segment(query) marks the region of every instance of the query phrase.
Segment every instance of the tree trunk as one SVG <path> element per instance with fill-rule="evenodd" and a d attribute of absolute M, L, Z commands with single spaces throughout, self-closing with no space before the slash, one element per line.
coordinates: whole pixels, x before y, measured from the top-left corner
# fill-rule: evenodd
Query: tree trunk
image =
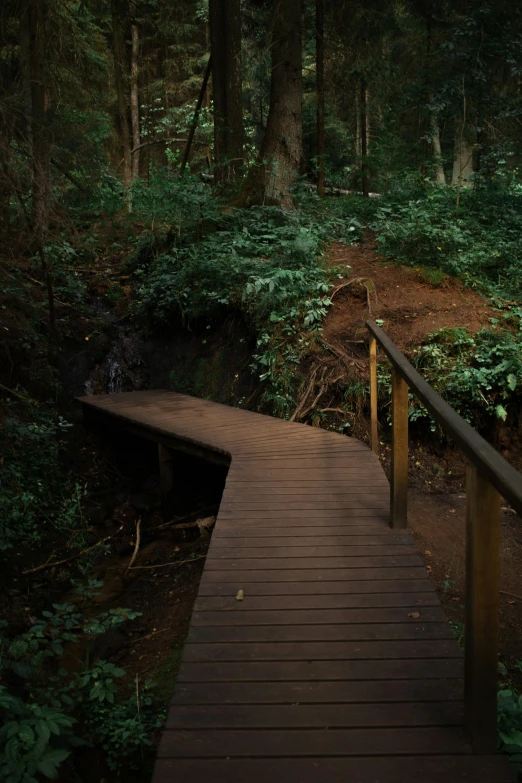
<path fill-rule="evenodd" d="M 199 116 L 204 97 L 207 92 L 207 86 L 211 71 L 212 63 L 212 57 L 210 56 L 206 67 L 203 80 L 197 102 L 193 118 L 184 150 L 180 167 L 180 173 L 185 170 L 189 157 L 193 139 L 198 123 Z"/>
<path fill-rule="evenodd" d="M 49 320 L 51 332 L 55 332 L 55 316 L 54 293 L 52 269 L 45 254 L 45 240 L 48 228 L 50 197 L 50 167 L 51 145 L 48 123 L 48 97 L 46 87 L 45 30 L 48 8 L 46 0 L 29 0 L 27 17 L 29 36 L 31 96 L 32 175 L 31 221 L 32 225 L 32 249 L 40 258 L 48 296 Z"/>
<path fill-rule="evenodd" d="M 243 163 L 244 132 L 243 127 L 242 80 L 241 39 L 241 0 L 226 0 L 226 31 L 227 35 L 226 48 L 226 143 L 228 166 L 228 176 L 234 178 L 241 170 Z"/>
<path fill-rule="evenodd" d="M 117 97 L 118 123 L 123 157 L 123 188 L 127 192 L 131 184 L 132 178 L 131 147 L 124 79 L 125 65 L 125 47 L 122 30 L 122 19 L 121 6 L 119 0 L 111 0 L 112 28 L 115 85 Z"/>
<path fill-rule="evenodd" d="M 244 138 L 243 123 L 241 44 L 241 7 L 240 0 L 209 0 L 209 11 L 214 111 L 214 141 L 215 177 L 217 181 L 236 175 L 242 166 Z"/>
<path fill-rule="evenodd" d="M 361 117 L 360 94 L 360 86 L 358 83 L 355 89 L 355 107 L 356 121 L 355 144 L 355 153 L 358 159 L 362 156 L 361 140 Z"/>
<path fill-rule="evenodd" d="M 369 198 L 368 173 L 367 153 L 368 155 L 367 132 L 366 95 L 367 97 L 366 84 L 364 77 L 361 77 L 360 90 L 360 121 L 361 143 L 361 169 L 362 191 L 363 197 Z"/>
<path fill-rule="evenodd" d="M 439 128 L 437 115 L 433 114 L 431 122 L 432 126 L 431 131 L 433 150 L 435 161 L 435 171 L 436 183 L 439 185 L 446 186 L 446 179 L 442 159 L 442 153 Z"/>
<path fill-rule="evenodd" d="M 370 151 L 372 130 L 371 118 L 371 114 L 369 109 L 370 103 L 370 91 L 368 86 L 366 84 L 365 93 L 365 103 L 366 133 L 366 150 L 368 155 Z"/>
<path fill-rule="evenodd" d="M 226 45 L 225 10 L 226 0 L 209 0 L 209 13 L 211 48 L 213 103 L 214 127 L 214 156 L 215 170 L 214 175 L 217 182 L 224 178 L 224 162 L 227 154 L 226 135 L 226 64 L 227 60 Z"/>
<path fill-rule="evenodd" d="M 32 105 L 31 74 L 30 57 L 31 51 L 29 11 L 29 6 L 26 7 L 20 27 L 20 68 L 22 76 L 23 103 L 23 107 L 25 122 L 25 132 L 27 139 L 27 147 L 28 153 L 32 158 Z"/>
<path fill-rule="evenodd" d="M 460 138 L 460 130 L 458 130 L 455 148 L 455 153 L 452 176 L 452 185 L 471 185 L 471 176 L 474 170 L 473 165 L 473 147 L 468 141 Z"/>
<path fill-rule="evenodd" d="M 317 102 L 317 192 L 320 197 L 323 197 L 325 193 L 325 92 L 324 69 L 324 0 L 316 0 L 316 80 Z"/>
<path fill-rule="evenodd" d="M 131 32 L 132 36 L 131 75 L 131 116 L 132 138 L 132 164 L 131 171 L 132 181 L 136 180 L 139 176 L 140 153 L 139 149 L 140 143 L 140 129 L 139 106 L 138 81 L 139 36 L 138 27 L 133 24 Z"/>
<path fill-rule="evenodd" d="M 301 0 L 275 0 L 272 21 L 272 58 L 270 102 L 267 124 L 258 164 L 252 169 L 243 189 L 241 202 L 245 204 L 268 204 L 292 207 L 292 199 L 290 190 L 298 174 L 302 158 L 302 55 Z"/>

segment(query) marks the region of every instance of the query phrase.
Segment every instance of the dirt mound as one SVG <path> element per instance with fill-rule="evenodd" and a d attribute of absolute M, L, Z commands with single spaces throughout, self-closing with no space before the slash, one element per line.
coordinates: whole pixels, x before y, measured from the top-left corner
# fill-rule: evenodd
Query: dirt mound
<path fill-rule="evenodd" d="M 421 343 L 427 335 L 444 327 L 465 327 L 473 333 L 490 324 L 489 319 L 495 316 L 495 312 L 483 297 L 465 288 L 459 280 L 441 275 L 436 284 L 430 281 L 431 271 L 397 265 L 378 255 L 372 236 L 367 236 L 364 242 L 356 246 L 333 244 L 329 260 L 342 277 L 336 279 L 336 291 L 324 327 L 324 335 L 327 341 L 339 344 L 347 341 L 356 342 L 366 339 L 365 321 L 370 318 L 383 320 L 383 328 L 392 340 L 403 350 Z"/>

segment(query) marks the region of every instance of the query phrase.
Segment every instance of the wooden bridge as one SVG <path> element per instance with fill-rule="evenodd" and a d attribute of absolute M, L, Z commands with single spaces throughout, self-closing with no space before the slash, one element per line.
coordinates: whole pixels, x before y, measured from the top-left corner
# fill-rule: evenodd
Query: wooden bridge
<path fill-rule="evenodd" d="M 390 490 L 377 456 L 363 444 L 348 437 L 169 392 L 149 391 L 81 398 L 85 413 L 101 422 L 109 420 L 160 444 L 160 460 L 165 472 L 169 450 L 181 450 L 230 464 L 227 480 L 154 773 L 153 783 L 414 783 L 507 783 L 517 779 L 505 758 L 495 755 L 491 714 L 482 719 L 484 707 L 468 675 L 467 698 L 477 711 L 464 724 L 464 659 L 410 534 L 401 527 L 400 514 L 405 512 L 398 438 L 396 444 L 392 505 L 395 528 L 389 528 Z M 487 695 L 489 670 L 478 653 L 473 674 L 484 672 Z M 396 378 L 395 422 L 400 424 L 400 389 Z"/>

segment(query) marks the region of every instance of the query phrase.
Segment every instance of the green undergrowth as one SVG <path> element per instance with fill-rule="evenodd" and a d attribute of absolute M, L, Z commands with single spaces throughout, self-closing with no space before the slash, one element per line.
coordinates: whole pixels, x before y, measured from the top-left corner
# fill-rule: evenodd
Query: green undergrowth
<path fill-rule="evenodd" d="M 346 211 L 346 202 L 339 201 L 336 209 L 327 209 L 313 196 L 299 194 L 299 209 L 288 211 L 273 207 L 255 207 L 249 210 L 231 209 L 225 212 L 211 212 L 205 193 L 198 184 L 197 191 L 201 198 L 201 208 L 199 212 L 189 203 L 183 231 L 177 231 L 182 217 L 178 209 L 176 224 L 168 225 L 166 247 L 154 256 L 151 262 L 139 265 L 140 249 L 137 254 L 138 265 L 135 273 L 141 281 L 137 295 L 136 312 L 156 327 L 171 323 L 180 318 L 187 327 L 194 319 L 224 316 L 231 312 L 240 312 L 257 339 L 252 367 L 265 383 L 263 402 L 276 414 L 286 417 L 296 405 L 295 392 L 300 363 L 317 340 L 323 320 L 330 305 L 330 274 L 323 256 L 324 244 L 333 238 L 351 243 L 361 237 L 362 222 Z M 148 247 L 159 244 L 147 238 Z"/>
<path fill-rule="evenodd" d="M 417 347 L 411 351 L 410 358 L 414 365 L 433 388 L 462 416 L 474 426 L 480 429 L 496 419 L 516 422 L 522 391 L 522 342 L 519 333 L 503 328 L 483 329 L 474 335 L 463 328 L 445 328 L 431 334 Z M 409 402 L 409 416 L 411 421 L 420 422 L 425 421 L 434 432 L 438 427 L 425 408 L 412 393 Z M 388 401 L 391 393 L 391 372 L 384 364 L 379 373 L 380 394 Z"/>
<path fill-rule="evenodd" d="M 20 403 L 12 403 L 8 408 L 5 416 L 0 424 L 0 451 L 2 455 L 2 467 L 0 483 L 0 550 L 9 550 L 15 547 L 38 548 L 55 540 L 65 538 L 71 539 L 71 546 L 82 548 L 88 537 L 87 525 L 82 520 L 81 501 L 85 489 L 64 466 L 62 458 L 66 447 L 65 439 L 67 430 L 72 426 L 51 407 Z"/>
<path fill-rule="evenodd" d="M 469 285 L 489 295 L 521 302 L 522 295 L 522 187 L 513 184 L 508 187 L 480 187 L 461 190 L 458 207 L 456 188 L 429 188 L 425 190 L 398 191 L 374 202 L 374 216 L 369 223 L 376 232 L 379 249 L 385 255 L 401 263 L 416 267 L 428 267 L 459 278 Z"/>
<path fill-rule="evenodd" d="M 54 604 L 33 621 L 28 629 L 17 633 L 14 626 L 0 622 L 0 778 L 6 783 L 35 783 L 48 778 L 77 779 L 78 748 L 102 749 L 108 769 L 119 774 L 141 766 L 155 746 L 157 733 L 165 721 L 165 712 L 153 699 L 152 682 L 136 680 L 134 687 L 120 685 L 126 672 L 104 659 L 90 660 L 89 650 L 95 638 L 139 616 L 128 609 L 113 609 L 96 615 L 80 604 Z M 83 600 L 92 597 L 93 591 L 80 590 Z"/>
<path fill-rule="evenodd" d="M 510 755 L 510 759 L 516 766 L 520 775 L 522 771 L 522 695 L 518 691 L 517 686 L 522 668 L 522 660 L 515 660 L 509 665 L 499 661 L 499 689 L 497 699 L 497 716 L 499 749 Z"/>

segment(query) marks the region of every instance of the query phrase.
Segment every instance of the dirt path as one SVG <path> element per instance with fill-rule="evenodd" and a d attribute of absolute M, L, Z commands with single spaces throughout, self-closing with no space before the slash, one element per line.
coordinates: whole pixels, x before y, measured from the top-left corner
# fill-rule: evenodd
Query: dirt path
<path fill-rule="evenodd" d="M 326 319 L 324 334 L 328 341 L 363 340 L 366 336 L 364 323 L 368 317 L 383 319 L 383 327 L 394 342 L 403 350 L 410 345 L 417 345 L 430 333 L 445 327 L 464 327 L 474 332 L 490 324 L 489 319 L 496 314 L 484 298 L 466 288 L 456 279 L 445 277 L 436 286 L 429 282 L 430 273 L 425 270 L 396 265 L 380 256 L 376 251 L 373 239 L 369 235 L 365 241 L 355 246 L 333 244 L 329 260 L 338 270 L 338 277 L 333 281 L 340 286 L 359 278 L 361 282 L 348 284 L 334 296 L 333 304 Z M 368 309 L 368 297 L 371 305 L 371 315 Z"/>

